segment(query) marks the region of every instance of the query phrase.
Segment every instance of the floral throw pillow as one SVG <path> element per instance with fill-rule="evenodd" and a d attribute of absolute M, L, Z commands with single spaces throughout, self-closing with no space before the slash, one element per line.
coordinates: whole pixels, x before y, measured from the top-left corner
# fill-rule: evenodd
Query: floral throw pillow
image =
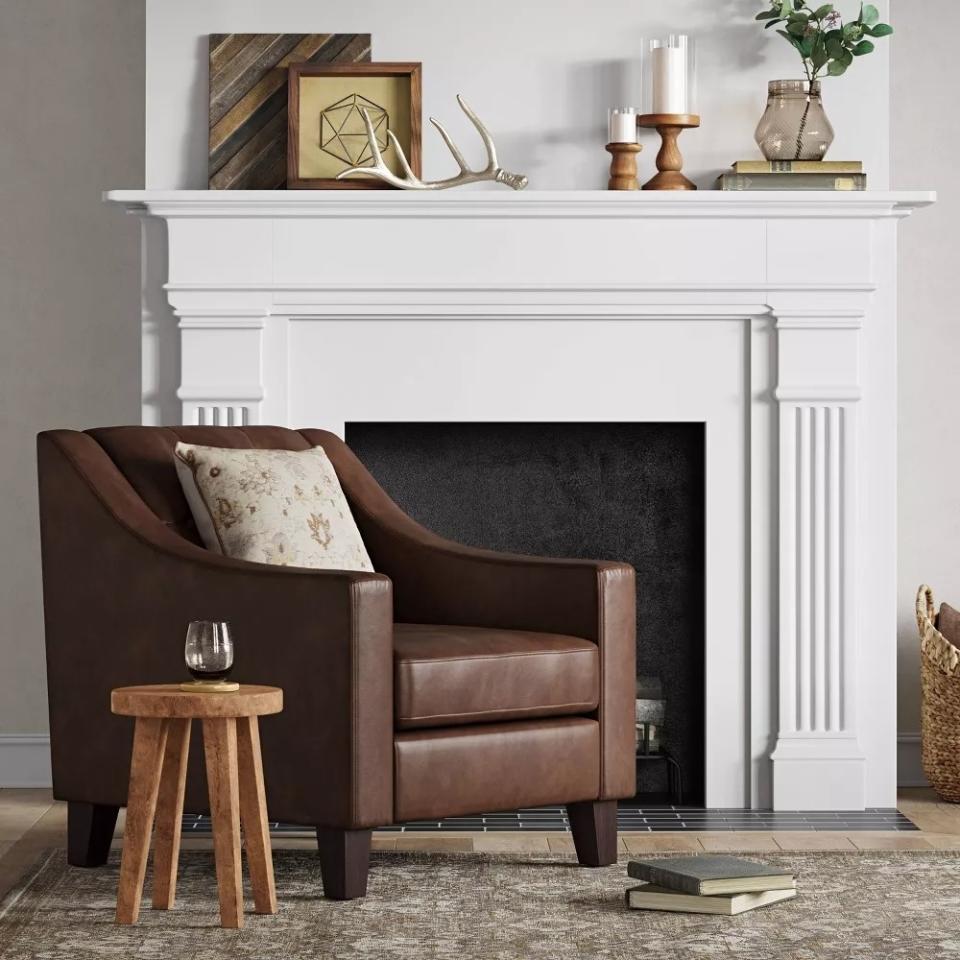
<path fill-rule="evenodd" d="M 331 462 L 321 446 L 302 451 L 221 448 L 179 443 L 175 449 L 175 463 L 179 479 L 204 544 L 211 550 L 238 559 L 272 564 L 328 569 L 372 571 L 373 567 Z"/>

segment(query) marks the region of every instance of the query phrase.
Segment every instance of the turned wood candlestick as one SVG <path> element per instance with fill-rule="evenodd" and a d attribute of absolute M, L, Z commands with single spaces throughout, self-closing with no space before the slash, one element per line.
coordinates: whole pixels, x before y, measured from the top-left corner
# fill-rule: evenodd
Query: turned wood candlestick
<path fill-rule="evenodd" d="M 643 149 L 640 144 L 615 142 L 607 144 L 605 149 L 611 154 L 610 177 L 608 184 L 608 190 L 636 190 L 640 189 L 637 173 L 636 155 Z"/>
<path fill-rule="evenodd" d="M 701 117 L 691 114 L 643 114 L 638 119 L 638 126 L 656 129 L 661 137 L 662 143 L 656 159 L 658 173 L 643 186 L 643 190 L 696 190 L 697 186 L 682 173 L 683 159 L 677 141 L 683 129 L 699 127 Z"/>

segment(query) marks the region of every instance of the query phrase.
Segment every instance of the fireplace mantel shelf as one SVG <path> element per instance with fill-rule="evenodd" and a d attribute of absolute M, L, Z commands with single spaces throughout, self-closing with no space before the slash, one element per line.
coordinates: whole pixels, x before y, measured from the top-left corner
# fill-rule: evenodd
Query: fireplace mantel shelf
<path fill-rule="evenodd" d="M 424 193 L 393 191 L 110 191 L 104 199 L 138 216 L 146 243 L 144 341 L 164 362 L 162 378 L 145 369 L 146 422 L 311 425 L 343 434 L 349 422 L 411 421 L 520 422 L 700 422 L 706 424 L 706 777 L 708 806 L 838 810 L 895 805 L 896 559 L 896 450 L 897 234 L 900 220 L 936 200 L 932 192 L 614 193 L 485 190 Z"/>
<path fill-rule="evenodd" d="M 104 193 L 105 200 L 123 205 L 131 212 L 166 217 L 266 217 L 270 218 L 313 217 L 399 218 L 404 219 L 451 217 L 484 218 L 684 218 L 787 218 L 791 217 L 850 218 L 904 217 L 936 200 L 933 192 L 802 192 L 798 191 L 744 192 L 705 191 L 691 192 L 529 191 L 519 192 L 480 189 L 437 191 L 221 191 L 199 190 L 115 190 Z"/>

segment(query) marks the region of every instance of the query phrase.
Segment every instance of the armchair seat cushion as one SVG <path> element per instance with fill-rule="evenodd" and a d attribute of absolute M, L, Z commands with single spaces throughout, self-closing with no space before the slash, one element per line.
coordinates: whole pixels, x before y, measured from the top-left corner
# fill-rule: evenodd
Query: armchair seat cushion
<path fill-rule="evenodd" d="M 412 729 L 557 716 L 582 715 L 598 709 L 600 665 L 598 646 L 589 640 L 557 634 L 457 626 L 396 623 L 394 633 L 395 717 L 397 729 Z"/>

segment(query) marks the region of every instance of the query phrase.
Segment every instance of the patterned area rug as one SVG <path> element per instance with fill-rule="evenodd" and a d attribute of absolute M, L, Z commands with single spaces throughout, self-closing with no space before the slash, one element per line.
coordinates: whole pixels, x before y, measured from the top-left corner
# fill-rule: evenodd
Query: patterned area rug
<path fill-rule="evenodd" d="M 321 898 L 317 857 L 310 851 L 282 851 L 275 855 L 280 912 L 274 917 L 248 915 L 243 931 L 223 930 L 217 924 L 214 870 L 211 853 L 184 851 L 176 910 L 167 913 L 150 910 L 148 893 L 138 926 L 122 928 L 113 924 L 118 863 L 99 870 L 69 868 L 61 851 L 51 854 L 0 909 L 0 957 L 13 959 L 78 960 L 85 958 L 304 960 L 321 957 L 342 960 L 561 960 L 587 958 L 686 960 L 693 958 L 748 958 L 752 960 L 933 960 L 960 957 L 960 859 L 949 854 L 791 854 L 761 857 L 765 862 L 788 865 L 798 872 L 800 892 L 795 900 L 732 918 L 632 911 L 624 907 L 625 864 L 598 870 L 585 869 L 559 856 L 374 854 L 367 899 L 338 904 Z"/>

